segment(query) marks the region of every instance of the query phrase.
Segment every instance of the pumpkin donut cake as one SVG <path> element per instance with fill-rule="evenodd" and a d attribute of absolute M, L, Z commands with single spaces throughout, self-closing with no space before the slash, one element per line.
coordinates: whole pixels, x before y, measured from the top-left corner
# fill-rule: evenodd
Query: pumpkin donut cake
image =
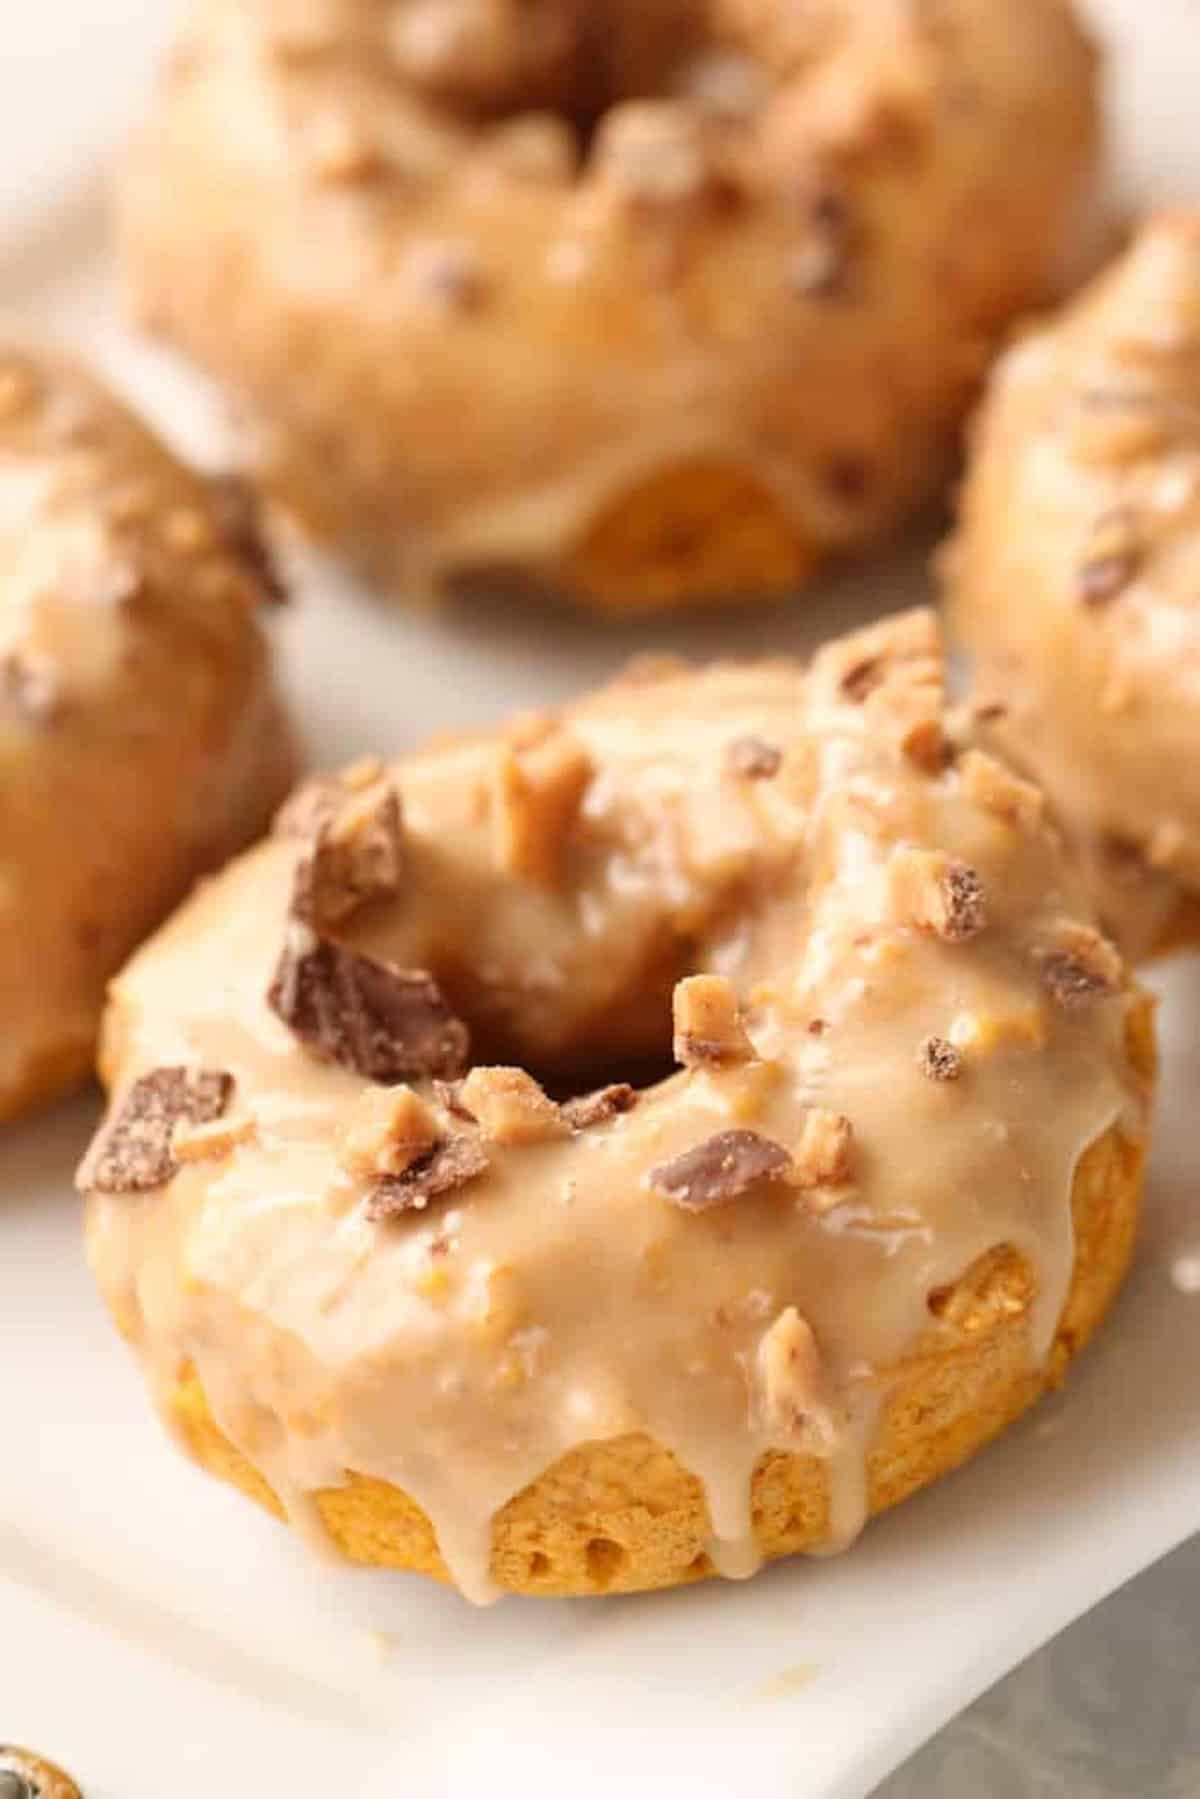
<path fill-rule="evenodd" d="M 212 370 L 257 425 L 260 469 L 315 533 L 339 543 L 386 583 L 409 592 L 486 579 L 542 587 L 615 613 L 792 591 L 823 558 L 871 539 L 933 485 L 992 342 L 1016 313 L 1047 295 L 1094 166 L 1097 131 L 1095 54 L 1064 0 L 824 0 L 802 6 L 735 0 L 197 0 L 123 179 L 119 219 L 132 292 L 143 320 Z"/>
<path fill-rule="evenodd" d="M 1032 787 L 945 730 L 939 644 L 926 613 L 837 642 L 812 663 L 644 667 L 579 704 L 385 765 L 367 761 L 300 791 L 268 840 L 195 895 L 115 982 L 103 1046 L 111 1109 L 81 1169 L 91 1267 L 170 1424 L 197 1460 L 359 1562 L 421 1570 L 484 1600 L 503 1589 L 554 1595 L 628 1590 L 751 1571 L 763 1557 L 848 1544 L 867 1518 L 966 1458 L 1053 1384 L 1109 1306 L 1132 1249 L 1153 1069 L 1147 1006 L 1096 929 Z"/>
<path fill-rule="evenodd" d="M 1023 340 L 1001 363 L 978 421 L 959 528 L 945 564 L 954 624 L 974 663 L 987 734 L 1042 781 L 1089 863 L 1101 912 L 1130 954 L 1148 954 L 1200 936 L 1200 214 L 1173 213 L 1150 220 L 1122 259 L 1059 317 Z"/>
<path fill-rule="evenodd" d="M 51 357 L 0 349 L 0 1119 L 7 1119 L 81 1081 L 91 1071 L 106 981 L 200 874 L 258 836 L 295 773 L 288 732 L 272 689 L 267 647 L 255 616 L 273 583 L 238 493 L 188 473 L 127 411 L 76 367 Z"/>

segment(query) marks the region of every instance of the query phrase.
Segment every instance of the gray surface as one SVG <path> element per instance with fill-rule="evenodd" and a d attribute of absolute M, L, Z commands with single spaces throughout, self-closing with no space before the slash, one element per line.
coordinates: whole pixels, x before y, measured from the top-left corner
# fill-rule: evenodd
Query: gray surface
<path fill-rule="evenodd" d="M 1084 1617 L 970 1707 L 878 1789 L 874 1799 L 1173 1799 L 1200 1799 L 1200 1535 Z"/>

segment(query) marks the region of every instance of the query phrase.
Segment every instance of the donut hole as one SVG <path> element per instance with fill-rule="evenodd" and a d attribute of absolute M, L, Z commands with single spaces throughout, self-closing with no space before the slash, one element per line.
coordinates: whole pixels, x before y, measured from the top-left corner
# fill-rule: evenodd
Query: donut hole
<path fill-rule="evenodd" d="M 493 983 L 490 970 L 473 966 L 457 955 L 430 955 L 428 963 L 453 1010 L 470 1028 L 472 1065 L 519 1066 L 534 1077 L 559 1103 L 613 1083 L 627 1083 L 639 1089 L 651 1087 L 677 1071 L 673 1053 L 672 993 L 678 980 L 698 971 L 699 959 L 691 941 L 653 945 L 617 988 L 605 988 L 596 1005 L 576 1012 L 551 1006 L 535 1012 L 520 1003 L 529 996 L 514 977 Z"/>
<path fill-rule="evenodd" d="M 732 67 L 746 62 L 745 54 L 717 53 L 714 0 L 419 0 L 396 9 L 388 33 L 392 63 L 404 84 L 415 87 L 467 123 L 486 127 L 531 114 L 552 114 L 568 126 L 585 153 L 604 117 L 622 102 L 692 95 L 717 111 L 732 107 L 740 89 Z M 754 87 L 742 78 L 741 93 Z"/>
<path fill-rule="evenodd" d="M 752 589 L 783 595 L 795 589 L 811 571 L 815 558 L 780 502 L 750 471 L 719 457 L 696 457 L 644 478 L 601 509 L 591 520 L 573 550 L 565 576 L 573 591 L 601 608 L 619 603 L 622 611 L 652 611 L 671 604 L 685 591 L 694 603 L 728 604 Z"/>

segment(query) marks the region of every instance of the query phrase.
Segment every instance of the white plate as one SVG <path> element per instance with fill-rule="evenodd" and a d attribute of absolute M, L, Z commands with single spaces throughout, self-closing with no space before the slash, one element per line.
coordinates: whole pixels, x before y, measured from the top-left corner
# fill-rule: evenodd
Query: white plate
<path fill-rule="evenodd" d="M 421 1582 L 327 1567 L 245 1502 L 194 1472 L 167 1447 L 84 1274 L 68 1177 L 95 1110 L 85 1099 L 0 1144 L 0 1265 L 5 1271 L 0 1372 L 0 1733 L 38 1745 L 76 1771 L 91 1799 L 247 1799 L 262 1792 L 297 1799 L 427 1799 L 519 1783 L 535 1799 L 568 1782 L 575 1795 L 726 1795 L 742 1784 L 769 1799 L 859 1799 L 954 1711 L 1073 1617 L 1190 1532 L 1200 1507 L 1200 1301 L 1175 1292 L 1167 1274 L 1172 1255 L 1200 1237 L 1189 1148 L 1199 1071 L 1200 969 L 1174 968 L 1164 982 L 1168 1085 L 1142 1257 L 1129 1293 L 1067 1390 L 972 1466 L 872 1528 L 848 1558 L 778 1567 L 749 1585 L 603 1603 L 510 1601 L 484 1614 Z M 831 629 L 921 594 L 923 539 L 885 563 L 841 579 L 794 613 L 599 637 L 570 619 L 510 611 L 416 619 L 384 614 L 319 570 L 279 632 L 289 681 L 319 759 L 410 742 L 434 725 L 480 721 L 511 705 L 552 699 L 602 674 L 652 637 L 697 651 L 802 646 Z M 90 349 L 185 445 L 212 454 L 219 422 L 204 393 L 125 339 L 113 321 L 91 165 L 78 146 L 101 144 L 161 25 L 161 7 L 136 0 L 43 0 L 34 17 L 6 20 L 0 76 L 0 307 Z M 1116 100 L 1131 187 L 1187 191 L 1187 134 L 1200 82 L 1195 0 L 1156 0 L 1152 28 L 1141 0 L 1105 0 L 1103 11 L 1128 37 Z M 68 82 L 45 59 L 53 44 L 77 45 Z M 1144 126 L 1135 143 L 1127 132 L 1135 101 Z"/>

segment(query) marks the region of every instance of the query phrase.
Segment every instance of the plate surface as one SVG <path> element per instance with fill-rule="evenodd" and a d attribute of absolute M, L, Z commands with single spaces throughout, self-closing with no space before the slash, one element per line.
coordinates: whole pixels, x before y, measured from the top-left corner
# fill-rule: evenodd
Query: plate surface
<path fill-rule="evenodd" d="M 70 1173 L 96 1112 L 84 1098 L 0 1144 L 0 1264 L 6 1269 L 0 1376 L 0 1734 L 36 1744 L 74 1770 L 94 1799 L 211 1799 L 212 1793 L 424 1799 L 517 1784 L 536 1799 L 569 1780 L 572 1794 L 728 1795 L 738 1782 L 770 1799 L 859 1799 L 950 1715 L 1079 1613 L 1193 1530 L 1200 1504 L 1200 1300 L 1175 1292 L 1168 1274 L 1174 1254 L 1200 1245 L 1191 1113 L 1200 1076 L 1200 967 L 1174 966 L 1163 979 L 1167 1088 L 1141 1264 L 1116 1316 L 1067 1389 L 972 1466 L 874 1527 L 847 1559 L 780 1566 L 747 1585 L 604 1603 L 510 1601 L 484 1614 L 421 1582 L 327 1567 L 241 1499 L 197 1475 L 165 1445 L 126 1354 L 115 1341 L 83 1270 Z M 303 600 L 279 626 L 286 676 L 318 761 L 409 744 L 436 726 L 478 723 L 511 706 L 550 701 L 598 678 L 650 643 L 703 653 L 803 648 L 830 631 L 923 596 L 927 536 L 916 531 L 884 561 L 836 580 L 792 612 L 603 635 L 565 617 L 482 608 L 426 619 L 382 612 L 324 568 L 304 571 Z M 44 0 L 9 21 L 0 66 L 0 312 L 84 346 L 190 450 L 220 454 L 220 417 L 204 390 L 122 335 L 109 289 L 96 163 L 163 27 L 158 0 Z M 1195 0 L 1107 0 L 1095 9 L 1122 42 L 1113 100 L 1127 188 L 1174 197 L 1200 188 L 1188 141 L 1200 76 Z"/>

